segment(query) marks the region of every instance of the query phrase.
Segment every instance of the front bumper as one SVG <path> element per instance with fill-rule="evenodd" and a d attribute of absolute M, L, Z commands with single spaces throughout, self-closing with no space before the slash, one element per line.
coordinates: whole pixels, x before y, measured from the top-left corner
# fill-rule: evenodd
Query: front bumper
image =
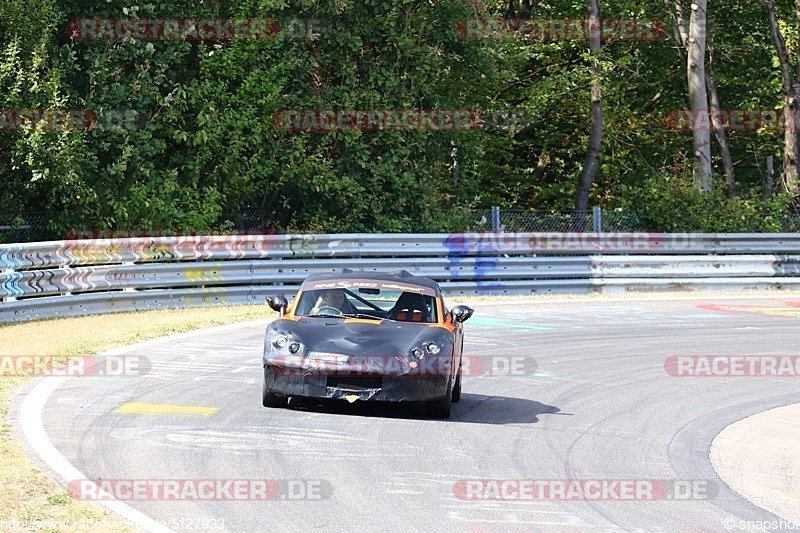
<path fill-rule="evenodd" d="M 413 402 L 439 399 L 446 394 L 449 374 L 409 375 L 386 374 L 356 375 L 348 375 L 340 372 L 328 374 L 318 372 L 308 373 L 287 370 L 283 367 L 267 364 L 264 368 L 265 388 L 273 393 L 282 395 L 326 399 L 352 399 L 355 395 L 359 401 Z"/>

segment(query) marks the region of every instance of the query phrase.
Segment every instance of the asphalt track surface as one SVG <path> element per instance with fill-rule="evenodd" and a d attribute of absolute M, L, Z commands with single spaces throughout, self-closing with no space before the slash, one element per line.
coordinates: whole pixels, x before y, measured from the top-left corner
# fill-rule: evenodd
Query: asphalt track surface
<path fill-rule="evenodd" d="M 743 531 L 730 520 L 778 520 L 726 487 L 709 462 L 710 441 L 727 425 L 765 409 L 800 402 L 798 378 L 675 378 L 666 373 L 663 362 L 671 355 L 800 355 L 800 302 L 785 298 L 643 301 L 531 301 L 507 303 L 474 303 L 475 316 L 465 324 L 465 352 L 493 362 L 509 356 L 526 358 L 522 375 L 485 374 L 463 378 L 463 396 L 449 420 L 428 420 L 420 410 L 404 406 L 357 403 L 298 404 L 289 409 L 267 409 L 260 406 L 261 380 L 260 358 L 266 321 L 150 343 L 133 351 L 153 360 L 153 371 L 142 376 L 118 378 L 73 378 L 60 383 L 44 400 L 43 427 L 54 447 L 74 468 L 91 479 L 326 479 L 333 491 L 330 498 L 316 501 L 133 501 L 128 506 L 178 531 L 199 531 L 201 519 L 215 519 L 230 532 L 323 530 L 328 531 Z M 682 501 L 467 501 L 457 498 L 453 486 L 461 479 L 608 479 L 708 480 L 720 489 L 713 498 Z M 217 408 L 212 415 L 119 413 L 114 411 L 127 402 Z M 16 397 L 12 417 L 21 436 L 19 412 L 26 394 L 52 377 L 29 383 Z"/>

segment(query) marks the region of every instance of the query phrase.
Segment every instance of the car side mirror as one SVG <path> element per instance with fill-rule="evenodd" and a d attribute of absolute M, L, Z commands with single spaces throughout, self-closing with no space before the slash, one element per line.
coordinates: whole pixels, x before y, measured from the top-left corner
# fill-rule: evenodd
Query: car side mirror
<path fill-rule="evenodd" d="M 474 311 L 473 309 L 467 306 L 460 305 L 454 307 L 450 312 L 453 322 L 459 322 L 463 323 L 471 317 Z"/>
<path fill-rule="evenodd" d="M 268 296 L 267 301 L 268 305 L 274 310 L 278 312 L 282 315 L 284 314 L 285 310 L 288 306 L 288 301 L 283 295 L 279 295 Z"/>

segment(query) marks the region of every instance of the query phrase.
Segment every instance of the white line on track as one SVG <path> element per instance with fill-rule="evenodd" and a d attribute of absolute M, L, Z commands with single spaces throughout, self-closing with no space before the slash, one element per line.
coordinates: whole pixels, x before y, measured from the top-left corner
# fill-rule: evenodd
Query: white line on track
<path fill-rule="evenodd" d="M 20 421 L 24 436 L 35 453 L 63 480 L 67 482 L 89 479 L 74 466 L 55 448 L 44 429 L 43 420 L 43 412 L 47 402 L 53 392 L 70 378 L 44 378 L 25 396 L 20 409 Z M 143 348 L 216 332 L 220 332 L 267 324 L 262 320 L 210 328 L 154 339 L 108 351 L 99 355 L 121 355 Z M 157 533 L 169 533 L 174 531 L 127 504 L 111 499 L 96 502 L 104 506 L 114 513 L 141 528 Z"/>
<path fill-rule="evenodd" d="M 48 378 L 41 381 L 26 397 L 22 403 L 20 417 L 24 434 L 29 443 L 40 458 L 62 478 L 68 482 L 89 479 L 64 458 L 51 442 L 44 429 L 42 417 L 43 410 L 50 395 L 69 378 Z M 119 501 L 100 501 L 103 505 L 113 512 L 138 526 L 154 532 L 168 532 L 172 531 L 146 515 Z"/>
<path fill-rule="evenodd" d="M 25 397 L 20 408 L 20 422 L 25 438 L 32 449 L 56 475 L 66 482 L 88 479 L 55 448 L 44 429 L 43 418 L 43 411 L 52 393 L 70 378 L 44 378 L 39 381 Z M 581 298 L 535 299 L 479 302 L 481 306 L 512 305 L 544 305 L 568 303 L 598 303 L 656 301 L 676 301 L 785 299 L 798 298 L 798 293 L 782 294 L 778 292 L 761 295 L 708 294 L 700 295 L 686 294 L 663 296 L 645 295 L 641 297 Z M 171 336 L 154 339 L 112 350 L 99 355 L 122 355 L 142 348 L 157 347 L 187 339 L 214 333 L 256 326 L 266 327 L 268 320 L 259 320 L 242 323 L 203 329 Z M 160 533 L 173 531 L 152 518 L 122 502 L 113 500 L 98 502 L 117 515 L 146 530 Z M 569 526 L 575 523 L 498 520 L 481 520 L 480 523 L 513 524 L 524 524 L 552 526 Z M 447 513 L 454 519 L 467 521 L 457 512 L 451 511 Z M 187 346 L 187 352 L 194 349 Z M 466 298 L 454 298 L 461 301 Z"/>

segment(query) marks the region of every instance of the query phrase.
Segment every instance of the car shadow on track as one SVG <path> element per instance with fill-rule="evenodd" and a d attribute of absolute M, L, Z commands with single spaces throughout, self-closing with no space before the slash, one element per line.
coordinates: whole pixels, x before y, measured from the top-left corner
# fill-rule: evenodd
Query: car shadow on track
<path fill-rule="evenodd" d="M 463 393 L 460 403 L 453 404 L 451 418 L 440 422 L 453 422 L 496 425 L 509 424 L 527 424 L 538 423 L 540 415 L 554 414 L 567 415 L 557 407 L 526 399 Z M 362 416 L 367 417 L 413 419 L 427 419 L 423 405 L 415 403 L 363 402 L 348 404 L 340 400 L 316 400 L 301 398 L 293 398 L 290 404 L 290 409 L 337 415 Z"/>
<path fill-rule="evenodd" d="M 515 424 L 538 423 L 540 415 L 548 415 L 552 414 L 567 415 L 569 413 L 562 413 L 559 408 L 532 400 L 517 398 L 464 393 L 459 404 L 454 405 L 450 420 L 456 422 L 483 424 Z"/>

